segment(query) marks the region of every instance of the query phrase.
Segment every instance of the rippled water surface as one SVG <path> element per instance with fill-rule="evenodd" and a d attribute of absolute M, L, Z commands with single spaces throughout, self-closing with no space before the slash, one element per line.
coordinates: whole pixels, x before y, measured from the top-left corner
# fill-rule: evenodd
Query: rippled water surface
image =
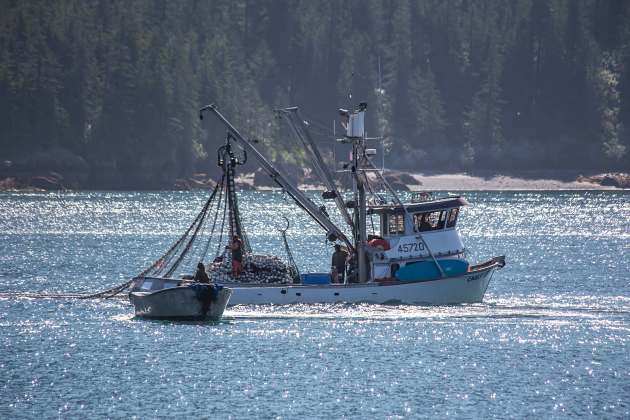
<path fill-rule="evenodd" d="M 466 194 L 472 205 L 465 209 L 458 224 L 472 261 L 505 254 L 509 265 L 494 277 L 483 304 L 436 307 L 360 305 L 254 306 L 230 308 L 219 323 L 183 323 L 143 321 L 133 318 L 132 309 L 125 299 L 82 301 L 0 298 L 0 418 L 33 417 L 228 417 L 339 418 L 430 417 L 503 418 L 584 416 L 598 418 L 630 418 L 630 192 L 487 192 Z M 125 281 L 153 261 L 184 231 L 205 200 L 204 193 L 88 193 L 0 194 L 0 292 L 83 292 L 99 290 Z M 278 193 L 247 192 L 240 197 L 243 215 L 254 250 L 282 254 L 276 220 L 283 214 L 290 219 L 289 241 L 301 271 L 326 271 L 330 252 L 319 229 Z"/>

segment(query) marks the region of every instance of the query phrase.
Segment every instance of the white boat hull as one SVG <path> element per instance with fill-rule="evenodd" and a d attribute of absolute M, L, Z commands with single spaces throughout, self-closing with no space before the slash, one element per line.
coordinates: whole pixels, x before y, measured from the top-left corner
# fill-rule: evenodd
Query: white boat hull
<path fill-rule="evenodd" d="M 286 304 L 337 303 L 368 303 L 385 304 L 392 303 L 437 305 L 448 304 L 475 303 L 481 302 L 495 270 L 502 268 L 505 264 L 504 257 L 496 257 L 485 263 L 472 267 L 470 272 L 457 276 L 429 280 L 415 281 L 370 282 L 359 284 L 337 284 L 315 285 L 291 284 L 224 283 L 223 285 L 233 291 L 228 305 L 255 304 L 271 304 L 282 305 Z M 147 278 L 138 278 L 132 292 L 173 288 L 180 284 L 183 280 L 163 278 Z"/>
<path fill-rule="evenodd" d="M 139 317 L 158 319 L 201 320 L 220 320 L 232 294 L 232 290 L 225 287 L 218 291 L 214 299 L 206 299 L 200 298 L 198 293 L 192 288 L 188 286 L 181 286 L 179 287 L 173 287 L 152 291 L 133 291 L 129 293 L 129 298 L 135 309 L 135 315 Z"/>
<path fill-rule="evenodd" d="M 427 281 L 336 285 L 247 285 L 235 283 L 224 284 L 234 291 L 229 305 L 250 304 L 277 304 L 322 303 L 373 303 L 382 304 L 393 303 L 438 305 L 445 304 L 475 303 L 481 302 L 494 272 L 498 267 L 494 266 L 485 270 L 469 273 L 459 276 Z"/>
<path fill-rule="evenodd" d="M 492 270 L 482 274 L 467 275 L 430 281 L 383 284 L 372 283 L 364 284 L 338 285 L 316 285 L 308 286 L 298 285 L 276 286 L 249 286 L 239 285 L 235 283 L 225 285 L 235 290 L 229 305 L 250 304 L 280 304 L 313 303 L 335 303 L 339 302 L 350 303 L 379 303 L 431 304 L 432 305 L 481 302 L 490 281 L 492 274 Z"/>

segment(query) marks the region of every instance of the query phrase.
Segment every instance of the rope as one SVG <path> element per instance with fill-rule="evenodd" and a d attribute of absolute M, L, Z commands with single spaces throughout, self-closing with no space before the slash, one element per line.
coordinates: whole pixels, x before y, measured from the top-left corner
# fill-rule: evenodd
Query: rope
<path fill-rule="evenodd" d="M 234 169 L 231 163 L 227 167 L 227 194 L 229 201 L 230 236 L 232 237 L 236 234 L 240 237 L 242 244 L 243 252 L 251 252 L 251 247 L 246 232 L 242 226 L 236 193 L 236 190 L 234 180 Z"/>
<path fill-rule="evenodd" d="M 135 278 L 126 282 L 108 289 L 98 292 L 85 294 L 77 293 L 44 293 L 22 292 L 18 292 L 0 293 L 0 298 L 20 298 L 43 299 L 81 299 L 85 300 L 90 299 L 98 299 L 102 298 L 109 299 L 119 294 L 128 288 L 135 280 Z"/>
<path fill-rule="evenodd" d="M 224 204 L 222 221 L 221 226 L 219 238 L 215 255 L 215 259 L 222 255 L 221 252 L 221 248 L 222 244 L 221 243 L 223 238 L 223 234 L 225 226 L 225 221 L 228 204 L 227 196 Z M 226 190 L 226 196 L 227 194 L 227 188 Z"/>
<path fill-rule="evenodd" d="M 184 258 L 190 249 L 192 245 L 195 240 L 200 229 L 203 224 L 202 222 L 213 199 L 217 190 L 216 185 L 213 192 L 200 213 L 194 221 L 198 221 L 197 225 L 191 237 L 186 246 L 170 269 L 167 271 L 166 276 L 170 277 L 174 271 L 178 268 Z"/>
<path fill-rule="evenodd" d="M 104 290 L 91 293 L 44 293 L 22 292 L 6 292 L 0 293 L 0 298 L 21 298 L 44 299 L 99 299 L 103 298 L 107 299 L 115 297 L 129 288 L 136 279 L 144 277 L 151 272 L 159 273 L 169 266 L 170 262 L 184 243 L 186 238 L 190 235 L 191 231 L 195 228 L 193 234 L 176 261 L 167 273 L 167 277 L 177 268 L 190 249 L 200 229 L 204 224 L 205 219 L 208 209 L 213 201 L 219 187 L 223 182 L 217 183 L 212 193 L 206 202 L 203 208 L 181 237 L 160 257 L 156 260 L 147 268 L 133 278 L 123 283 Z"/>
<path fill-rule="evenodd" d="M 206 215 L 201 219 L 199 228 L 193 239 L 190 240 L 194 242 L 198 238 L 203 238 L 209 224 L 209 219 L 208 214 L 212 214 L 215 206 L 215 200 L 219 203 L 216 210 L 214 213 L 214 219 L 216 219 L 219 208 L 222 195 L 223 183 L 219 184 L 215 185 L 215 188 L 220 185 L 218 190 L 219 194 L 219 199 L 212 200 L 217 196 L 211 198 L 211 203 L 206 211 Z M 197 253 L 196 248 L 191 251 L 192 247 L 192 242 L 185 252 L 185 256 L 178 265 L 187 266 L 194 262 L 194 263 L 199 262 L 204 260 L 207 249 L 212 238 L 212 233 L 211 231 L 206 245 L 203 249 L 203 253 L 199 255 L 197 260 L 194 259 Z M 223 177 L 221 179 L 223 182 Z"/>
<path fill-rule="evenodd" d="M 193 228 L 198 222 L 203 213 L 202 210 L 191 224 L 187 230 L 180 238 L 161 258 L 156 261 L 153 266 L 149 268 L 142 273 L 135 277 L 143 277 L 147 274 L 152 271 L 154 276 L 158 276 L 167 268 L 171 265 L 171 262 L 190 233 Z M 217 183 L 208 201 L 211 201 L 215 195 L 218 187 Z"/>
<path fill-rule="evenodd" d="M 219 197 L 217 203 L 217 208 L 214 214 L 213 222 L 211 230 L 203 252 L 201 256 L 201 261 L 205 260 L 209 249 L 210 244 L 214 235 L 215 231 L 216 224 L 222 201 L 224 184 L 225 178 L 224 174 L 221 179 L 221 186 L 219 192 Z"/>
<path fill-rule="evenodd" d="M 160 272 L 169 265 L 172 258 L 176 253 L 175 250 L 180 246 L 198 221 L 202 213 L 201 211 L 185 232 L 168 250 L 149 267 L 142 272 L 136 276 L 136 278 L 143 277 L 147 274 L 155 269 L 159 266 L 158 270 L 155 272 L 158 273 Z M 208 201 L 211 201 L 216 193 L 218 187 L 218 183 L 214 189 Z M 164 260 L 166 257 L 167 261 Z"/>
<path fill-rule="evenodd" d="M 291 276 L 294 280 L 299 279 L 300 275 L 299 270 L 291 252 L 286 235 L 286 231 L 288 230 L 289 226 L 289 222 L 287 218 L 283 216 L 288 226 L 284 229 L 278 229 L 281 233 L 286 254 L 287 254 L 287 260 Z"/>
<path fill-rule="evenodd" d="M 157 268 L 160 272 L 167 265 L 166 262 L 171 260 L 173 256 L 180 247 L 195 225 L 198 225 L 195 234 L 201 225 L 200 221 L 216 193 L 218 187 L 218 183 L 203 209 L 180 238 L 159 258 L 152 264 L 132 279 L 120 284 L 104 290 L 91 293 L 44 293 L 22 292 L 15 292 L 0 293 L 0 298 L 21 298 L 44 299 L 99 299 L 103 298 L 108 299 L 116 296 L 128 289 L 137 278 L 141 278 Z M 192 239 L 188 244 L 189 246 L 194 239 L 194 234 Z"/>

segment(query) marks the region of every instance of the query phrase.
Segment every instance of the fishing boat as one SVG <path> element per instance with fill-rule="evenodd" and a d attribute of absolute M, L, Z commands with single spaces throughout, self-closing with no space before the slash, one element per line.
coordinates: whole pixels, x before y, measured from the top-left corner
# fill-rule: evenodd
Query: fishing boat
<path fill-rule="evenodd" d="M 135 306 L 135 315 L 142 318 L 184 320 L 208 320 L 215 321 L 221 318 L 230 298 L 232 291 L 228 288 L 218 285 L 198 283 L 186 283 L 181 280 L 177 283 L 148 278 L 144 280 L 143 289 L 130 292 L 129 296 L 130 302 Z"/>
<path fill-rule="evenodd" d="M 163 288 L 175 287 L 180 281 L 173 273 L 194 242 L 198 242 L 199 232 L 213 220 L 201 260 L 208 259 L 209 244 L 216 238 L 215 229 L 223 202 L 223 215 L 216 254 L 208 265 L 208 274 L 212 280 L 233 290 L 229 305 L 248 304 L 275 304 L 357 302 L 421 304 L 452 304 L 481 302 L 495 272 L 505 266 L 505 256 L 498 256 L 477 264 L 470 264 L 456 224 L 461 208 L 469 204 L 464 197 L 432 197 L 429 193 L 420 194 L 409 203 L 404 203 L 372 162 L 376 150 L 368 148 L 364 125 L 367 103 L 361 103 L 352 111 L 339 109 L 345 131 L 344 137 L 338 140 L 351 148 L 351 159 L 342 166 L 352 176 L 351 192 L 340 192 L 309 131 L 308 125 L 296 106 L 276 111 L 288 123 L 294 135 L 311 157 L 315 169 L 326 188 L 322 195 L 323 202 L 333 201 L 346 226 L 339 226 L 332 221 L 326 206 L 317 204 L 308 197 L 258 151 L 253 142 L 249 140 L 211 104 L 200 109 L 200 119 L 207 112 L 212 113 L 228 129 L 226 143 L 218 152 L 218 164 L 223 168 L 223 175 L 200 213 L 184 235 L 153 267 L 135 279 L 132 291 L 144 291 L 157 280 Z M 248 153 L 256 158 L 262 168 L 278 186 L 294 200 L 296 204 L 321 226 L 328 242 L 343 245 L 348 255 L 348 268 L 343 283 L 333 283 L 330 273 L 300 273 L 291 254 L 284 230 L 282 234 L 287 257 L 285 263 L 274 257 L 253 254 L 241 220 L 234 180 L 235 167 L 247 160 Z M 242 238 L 243 274 L 230 271 L 230 252 L 225 252 L 223 228 L 227 217 L 230 237 Z M 367 219 L 377 219 L 380 231 L 367 235 Z M 243 150 L 243 158 L 237 157 L 232 148 L 233 142 Z"/>

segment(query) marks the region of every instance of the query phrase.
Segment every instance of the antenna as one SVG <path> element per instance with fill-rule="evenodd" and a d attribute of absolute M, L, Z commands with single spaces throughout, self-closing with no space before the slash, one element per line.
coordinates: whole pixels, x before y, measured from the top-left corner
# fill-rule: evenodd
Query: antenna
<path fill-rule="evenodd" d="M 381 88 L 381 65 L 380 54 L 378 57 L 378 88 L 380 94 Z"/>
<path fill-rule="evenodd" d="M 352 109 L 352 89 L 354 81 L 355 72 L 353 70 L 351 73 L 350 81 L 350 85 L 348 91 L 348 108 L 351 109 Z"/>
<path fill-rule="evenodd" d="M 382 106 L 382 98 L 383 94 L 382 85 L 381 59 L 379 54 L 378 59 L 378 77 L 377 100 L 377 112 L 378 118 L 383 118 L 382 115 L 383 111 Z M 383 124 L 379 124 L 380 131 L 381 153 L 381 158 L 382 162 L 381 169 L 384 173 L 385 167 L 385 148 L 384 135 Z"/>
<path fill-rule="evenodd" d="M 336 148 L 336 128 L 335 126 L 336 122 L 334 118 L 332 121 L 332 126 L 333 136 L 332 140 L 333 160 L 334 170 L 337 171 L 337 167 Z"/>

